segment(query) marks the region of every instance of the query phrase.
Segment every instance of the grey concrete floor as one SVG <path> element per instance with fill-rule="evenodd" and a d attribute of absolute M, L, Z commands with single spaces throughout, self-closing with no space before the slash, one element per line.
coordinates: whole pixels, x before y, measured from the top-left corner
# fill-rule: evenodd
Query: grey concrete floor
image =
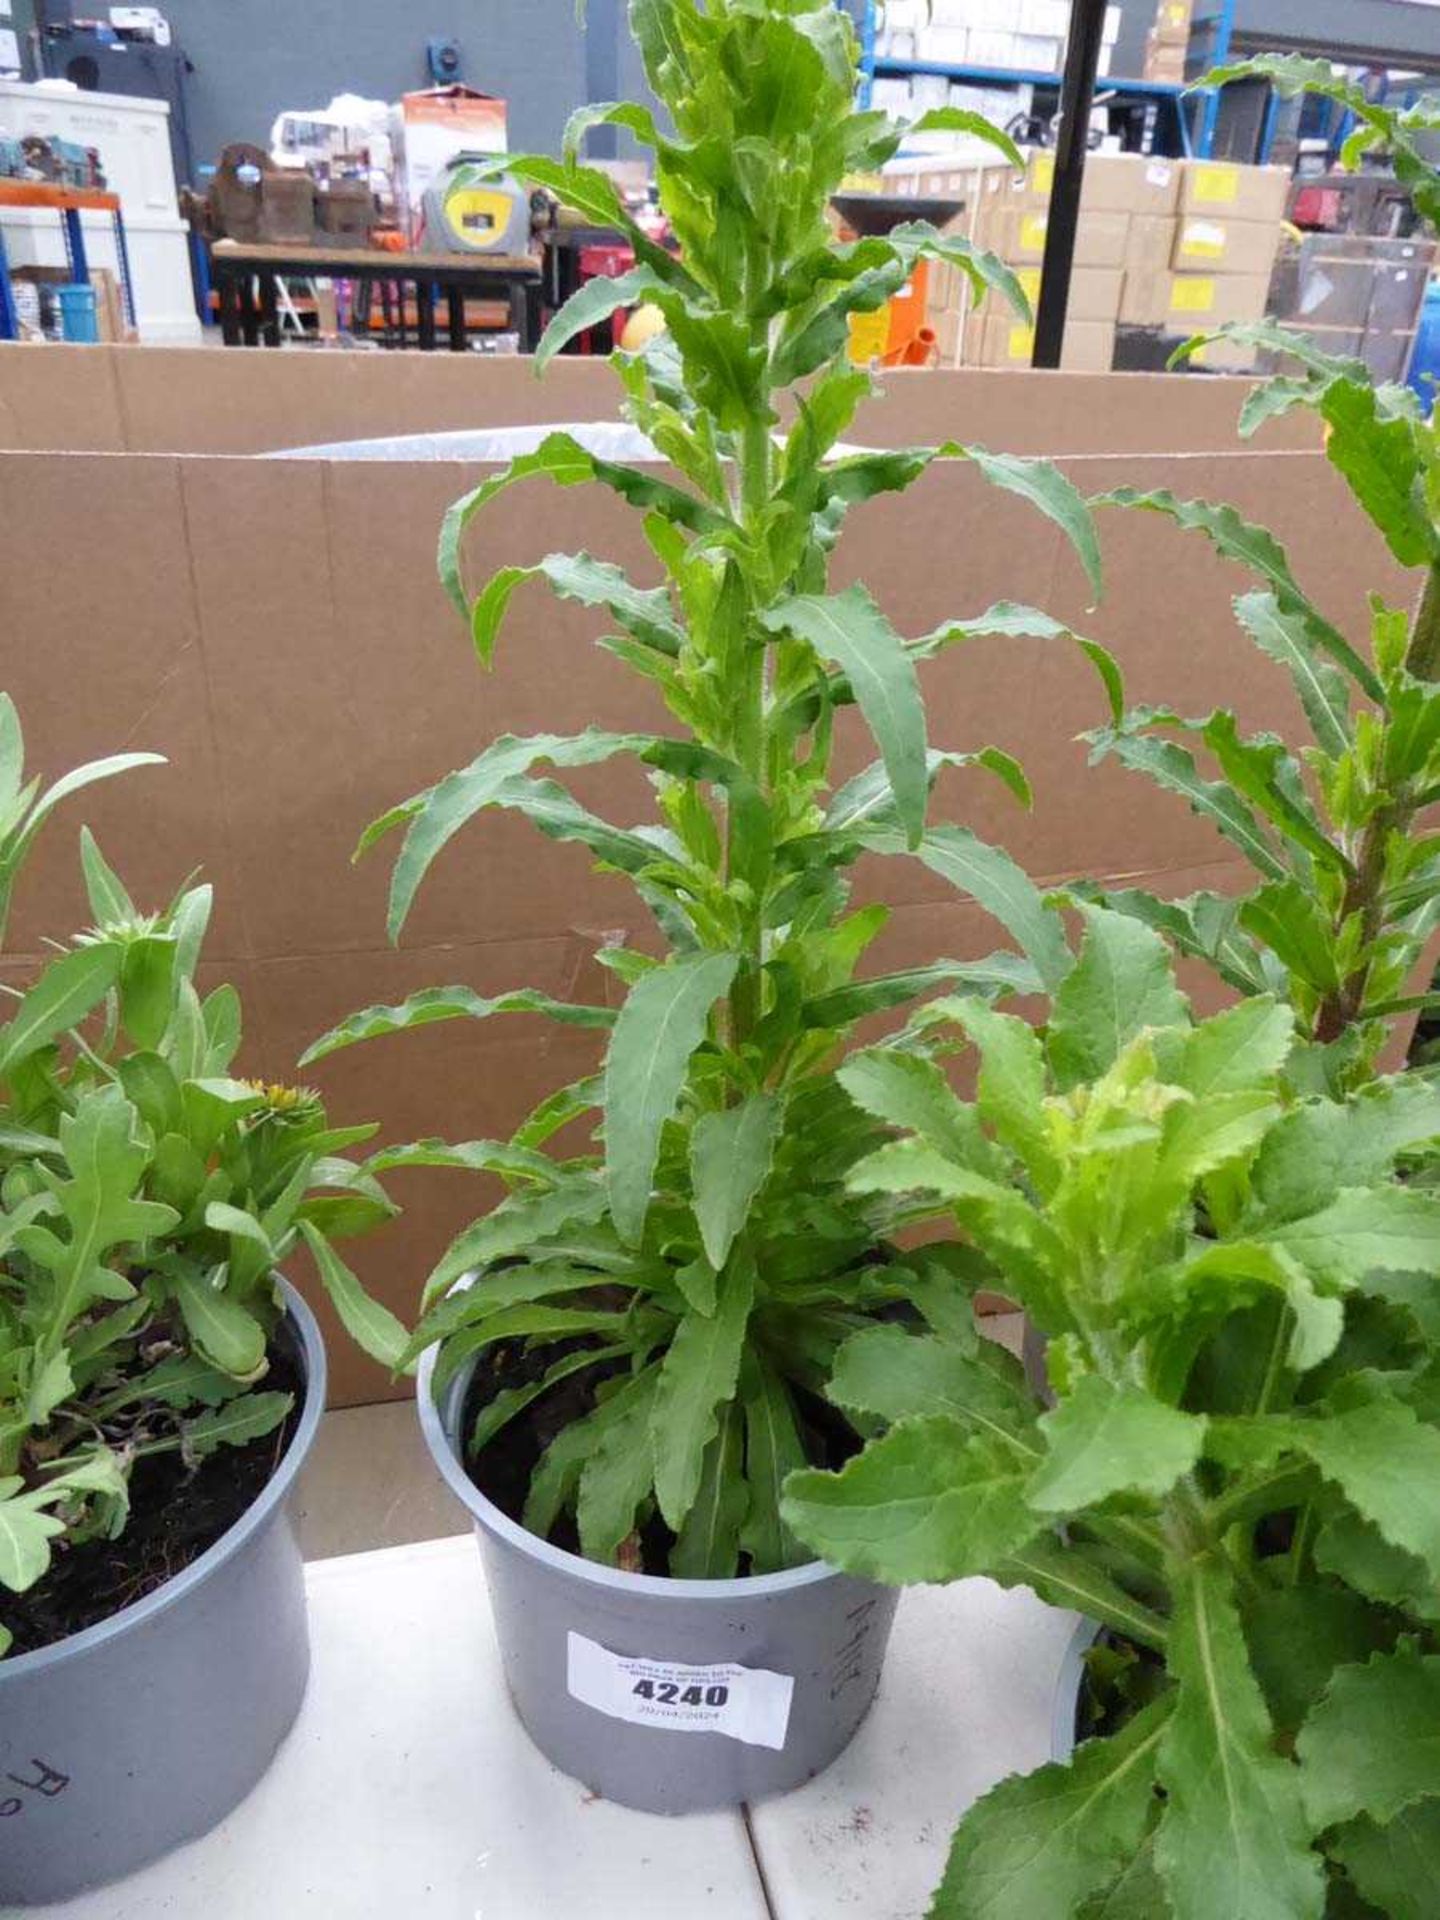
<path fill-rule="evenodd" d="M 424 1445 L 412 1403 L 405 1401 L 331 1411 L 324 1417 L 314 1451 L 299 1479 L 294 1508 L 302 1551 L 307 1559 L 329 1558 L 466 1532 L 468 1517 L 437 1475 Z M 1018 1353 L 1023 1329 L 1022 1315 L 1001 1313 L 982 1320 L 984 1331 Z"/>

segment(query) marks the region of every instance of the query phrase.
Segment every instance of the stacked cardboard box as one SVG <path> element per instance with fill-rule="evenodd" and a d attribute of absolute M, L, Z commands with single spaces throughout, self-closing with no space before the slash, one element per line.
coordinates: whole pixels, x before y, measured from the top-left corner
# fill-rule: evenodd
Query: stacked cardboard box
<path fill-rule="evenodd" d="M 1147 35 L 1147 50 L 1143 77 L 1150 81 L 1179 85 L 1185 80 L 1192 15 L 1192 0 L 1159 0 L 1154 24 Z"/>
<path fill-rule="evenodd" d="M 1271 273 L 1278 248 L 1289 181 L 1287 170 L 1189 159 L 1177 164 L 1174 206 L 1141 214 L 1132 219 L 1125 261 L 1125 284 L 1119 314 L 1121 324 L 1186 335 L 1228 323 L 1260 320 L 1265 313 Z M 1208 363 L 1249 364 L 1217 348 Z"/>
<path fill-rule="evenodd" d="M 1425 289 L 1436 262 L 1436 244 L 1422 237 L 1400 238 L 1316 232 L 1287 241 L 1274 276 L 1273 312 L 1286 326 L 1304 333 L 1325 353 L 1363 358 L 1376 380 L 1401 382 L 1408 373 Z M 1281 370 L 1284 361 L 1262 362 L 1267 370 Z"/>
<path fill-rule="evenodd" d="M 1087 161 L 1071 282 L 1062 365 L 1077 370 L 1109 370 L 1123 294 L 1125 264 L 1134 222 L 1173 211 L 1179 189 L 1176 163 L 1138 155 L 1096 154 Z M 977 241 L 1015 268 L 1034 307 L 1038 305 L 1054 160 L 1049 152 L 1033 153 L 1022 176 L 1003 167 L 987 169 L 981 177 L 974 234 Z M 1028 365 L 1033 351 L 1033 330 L 1015 319 L 999 295 L 993 295 L 968 319 L 964 339 L 966 363 L 982 365 Z"/>

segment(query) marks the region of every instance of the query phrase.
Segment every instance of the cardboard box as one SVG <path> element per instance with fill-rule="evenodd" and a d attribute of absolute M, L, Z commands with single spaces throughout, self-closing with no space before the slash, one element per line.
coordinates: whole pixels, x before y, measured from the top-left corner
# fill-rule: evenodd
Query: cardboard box
<path fill-rule="evenodd" d="M 1115 321 L 1118 315 L 1124 279 L 1123 269 L 1119 267 L 1076 266 L 1072 270 L 1067 307 L 1067 318 L 1072 321 Z M 1043 271 L 1038 267 L 1017 268 L 1017 276 L 1031 304 L 1032 311 L 1038 311 Z M 986 315 L 1009 315 L 1012 311 L 1001 295 L 992 292 L 983 304 Z"/>
<path fill-rule="evenodd" d="M 1292 177 L 1287 168 L 1250 166 L 1224 161 L 1190 159 L 1181 162 L 1179 212 L 1184 215 L 1277 223 L 1283 218 Z"/>
<path fill-rule="evenodd" d="M 1174 215 L 1133 215 L 1129 222 L 1124 266 L 1128 274 L 1162 273 L 1171 269 L 1178 221 Z"/>
<path fill-rule="evenodd" d="M 1264 317 L 1269 289 L 1269 275 L 1201 274 L 1133 270 L 1126 272 L 1119 317 L 1123 324 L 1146 327 L 1157 326 L 1197 332 L 1231 322 L 1257 321 Z"/>
<path fill-rule="evenodd" d="M 1021 208 L 992 209 L 984 230 L 984 243 L 1011 265 L 1039 264 L 1043 259 L 1048 229 L 1048 213 Z M 1123 267 L 1128 234 L 1128 218 L 1121 213 L 1083 212 L 1077 225 L 1074 262 L 1075 266 Z"/>
<path fill-rule="evenodd" d="M 965 326 L 965 364 L 988 367 L 1030 367 L 1033 358 L 1034 330 L 1014 317 L 976 315 Z M 1109 372 L 1116 330 L 1114 320 L 1068 319 L 1062 350 L 1061 369 L 1072 371 Z"/>
<path fill-rule="evenodd" d="M 197 865 L 217 887 L 208 984 L 228 976 L 246 1001 L 241 1071 L 283 1080 L 314 1035 L 354 1008 L 452 980 L 492 993 L 527 982 L 581 1000 L 615 992 L 591 956 L 607 935 L 643 939 L 645 915 L 627 886 L 511 815 L 480 820 L 439 857 L 401 949 L 382 939 L 388 859 L 348 860 L 360 827 L 506 731 L 651 730 L 661 718 L 650 690 L 592 644 L 604 619 L 535 591 L 516 596 L 494 674 L 484 676 L 434 577 L 435 531 L 444 508 L 489 469 L 456 458 L 340 463 L 243 455 L 356 436 L 618 417 L 620 386 L 603 362 L 558 358 L 539 382 L 529 362 L 419 353 L 309 354 L 8 345 L 0 353 L 0 517 L 15 552 L 48 552 L 58 525 L 84 526 L 59 567 L 11 566 L 0 577 L 0 620 L 25 639 L 5 660 L 36 767 L 48 775 L 123 745 L 165 752 L 171 764 L 98 787 L 43 840 L 17 900 L 3 977 L 17 981 L 87 917 L 74 843 L 83 817 L 142 905 L 162 902 Z M 1099 613 L 1060 533 L 1024 502 L 987 486 L 970 462 L 939 465 L 911 495 L 874 500 L 850 517 L 836 558 L 835 587 L 863 579 L 902 631 L 922 632 L 1003 598 L 1032 597 L 1118 652 L 1133 701 L 1235 707 L 1246 729 L 1294 727 L 1290 682 L 1235 630 L 1232 576 L 1201 543 L 1149 515 L 1103 517 L 1108 593 Z M 1274 528 L 1306 586 L 1339 623 L 1360 623 L 1371 587 L 1395 602 L 1407 579 L 1345 494 L 1307 413 L 1269 423 L 1260 450 L 1235 446 L 1238 381 L 1016 370 L 889 373 L 849 435 L 877 448 L 955 439 L 1057 458 L 1086 495 L 1125 483 L 1220 499 Z M 1023 759 L 1036 785 L 1035 810 L 1022 813 L 981 773 L 944 775 L 934 812 L 1005 846 L 1043 886 L 1084 874 L 1176 894 L 1249 877 L 1207 824 L 1114 765 L 1088 771 L 1078 733 L 1105 715 L 1092 673 L 1072 649 L 1012 641 L 964 648 L 926 668 L 934 738 L 994 740 Z M 594 1038 L 523 1020 L 451 1023 L 338 1055 L 313 1069 L 338 1123 L 376 1117 L 386 1139 L 505 1137 L 545 1091 L 594 1068 Z M 472 530 L 471 570 L 582 547 L 617 562 L 642 586 L 658 578 L 637 517 L 603 489 L 553 490 L 536 481 L 496 500 Z M 444 1243 L 496 1197 L 484 1181 L 432 1170 L 395 1178 L 403 1219 L 344 1251 L 365 1280 L 407 1317 Z M 914 860 L 862 868 L 857 894 L 892 906 L 874 972 L 1004 945 L 993 923 Z M 619 762 L 572 776 L 587 803 L 617 820 L 651 818 L 654 800 L 639 769 Z M 331 1348 L 333 1396 L 339 1404 L 406 1393 L 336 1336 Z M 839 776 L 874 758 L 862 725 L 849 713 L 836 725 Z M 126 608 L 127 645 L 117 650 L 106 610 Z"/>
<path fill-rule="evenodd" d="M 1188 50 L 1186 46 L 1157 41 L 1153 36 L 1148 40 L 1142 78 L 1154 83 L 1172 86 L 1183 85 L 1187 77 L 1186 73 Z"/>
<path fill-rule="evenodd" d="M 1118 212 L 1146 216 L 1173 215 L 1178 204 L 1180 178 L 1179 163 L 1162 157 L 1104 153 L 1091 155 L 1087 159 L 1082 188 L 1082 212 Z"/>
<path fill-rule="evenodd" d="M 1171 262 L 1177 271 L 1196 271 L 1216 273 L 1270 274 L 1282 235 L 1278 223 L 1187 215 L 1178 219 Z"/>
<path fill-rule="evenodd" d="M 1162 44 L 1174 44 L 1183 47 L 1187 44 L 1190 36 L 1193 10 L 1192 0 L 1159 0 L 1151 33 L 1156 41 Z"/>
<path fill-rule="evenodd" d="M 507 151 L 507 106 L 504 100 L 458 84 L 404 94 L 391 112 L 391 135 L 396 167 L 397 196 L 402 217 L 413 229 L 419 222 L 424 195 L 461 152 L 500 153 Z"/>

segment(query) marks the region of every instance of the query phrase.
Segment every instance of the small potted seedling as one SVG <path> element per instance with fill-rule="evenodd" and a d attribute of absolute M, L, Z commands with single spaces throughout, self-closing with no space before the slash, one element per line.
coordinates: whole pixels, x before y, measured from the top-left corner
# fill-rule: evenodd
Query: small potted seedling
<path fill-rule="evenodd" d="M 0 1904 L 50 1902 L 119 1876 L 211 1826 L 252 1787 L 295 1717 L 306 1681 L 308 1646 L 300 1557 L 283 1504 L 314 1439 L 324 1402 L 325 1354 L 313 1316 L 278 1272 L 293 1247 L 307 1241 L 342 1314 L 379 1345 L 383 1323 L 330 1245 L 330 1235 L 363 1229 L 392 1211 L 379 1188 L 339 1155 L 373 1129 L 332 1130 L 315 1095 L 231 1078 L 241 1034 L 241 1003 L 228 984 L 200 996 L 193 982 L 212 901 L 208 886 L 187 886 L 164 912 L 141 915 L 87 832 L 81 849 L 93 927 L 46 965 L 0 1022 Z M 4 901 L 45 813 L 86 777 L 69 775 L 41 798 L 23 779 L 19 721 L 0 695 L 0 883 Z"/>
<path fill-rule="evenodd" d="M 933 1032 L 974 1046 L 980 1078 L 973 1104 L 935 1087 L 925 1114 L 878 1092 L 863 1054 L 841 1069 L 841 1081 L 901 1135 L 851 1172 L 856 1191 L 943 1199 L 978 1256 L 1048 1337 L 1049 1394 L 1037 1396 L 1018 1362 L 973 1331 L 871 1327 L 840 1348 L 830 1398 L 886 1430 L 840 1471 L 792 1474 L 781 1511 L 794 1532 L 835 1564 L 865 1578 L 926 1583 L 982 1574 L 1079 1610 L 1105 1631 L 1080 1689 L 1081 1661 L 1069 1665 L 1056 1763 L 994 1788 L 960 1822 L 933 1920 L 1088 1920 L 1113 1913 L 1205 1920 L 1320 1920 L 1323 1914 L 1414 1920 L 1432 1910 L 1440 1786 L 1434 1731 L 1440 1709 L 1440 1402 L 1436 1402 L 1440 1197 L 1396 1179 L 1396 1167 L 1440 1135 L 1440 1092 L 1411 1077 L 1380 1081 L 1343 1100 L 1290 1095 L 1285 1074 L 1296 1022 L 1291 1008 L 1263 994 L 1195 1024 L 1159 936 L 1135 921 L 1090 907 L 1086 943 L 1042 1033 L 998 1010 L 962 999 L 932 1009 Z"/>
<path fill-rule="evenodd" d="M 894 1255 L 890 1237 L 917 1209 L 846 1189 L 846 1173 L 879 1135 L 833 1073 L 856 1021 L 953 985 L 991 994 L 1049 988 L 1068 962 L 1061 924 L 1013 862 L 963 829 L 927 823 L 929 787 L 944 767 L 977 761 L 1024 797 L 1024 775 L 1003 751 L 931 747 L 917 667 L 949 642 L 992 631 L 1051 640 L 1064 630 L 1034 611 L 1009 604 L 914 639 L 901 636 L 862 586 L 828 590 L 828 560 L 847 510 L 879 493 L 903 491 L 939 456 L 965 459 L 1060 523 L 1094 575 L 1095 541 L 1077 493 L 1053 467 L 968 448 L 836 452 L 873 380 L 846 355 L 850 317 L 880 309 L 928 252 L 1024 303 L 1012 275 L 994 259 L 921 224 L 841 245 L 827 226 L 827 203 L 846 175 L 880 166 L 901 138 L 883 115 L 853 111 L 856 42 L 847 16 L 824 0 L 758 7 L 743 0 L 634 0 L 630 20 L 672 134 L 638 106 L 585 108 L 571 125 L 564 161 L 507 157 L 505 168 L 631 239 L 638 265 L 620 280 L 588 283 L 551 324 L 539 360 L 616 307 L 645 301 L 667 325 L 652 351 L 616 360 L 629 418 L 668 464 L 622 465 L 557 432 L 458 503 L 441 537 L 441 573 L 487 665 L 509 602 L 531 581 L 607 615 L 605 646 L 651 685 L 677 730 L 504 738 L 372 827 L 363 845 L 402 828 L 389 923 L 398 936 L 426 868 L 461 827 L 489 808 L 513 809 L 630 880 L 655 920 L 656 948 L 602 951 L 624 1004 L 569 1005 L 523 988 L 491 999 L 454 987 L 354 1015 L 310 1054 L 438 1020 L 537 1013 L 606 1035 L 603 1072 L 550 1095 L 507 1143 L 423 1143 L 370 1164 L 447 1164 L 497 1173 L 510 1190 L 435 1266 L 408 1359 L 421 1353 L 420 1412 L 438 1464 L 479 1524 L 510 1687 L 525 1724 L 549 1757 L 614 1800 L 665 1812 L 728 1804 L 795 1784 L 834 1758 L 864 1714 L 877 1682 L 894 1596 L 816 1564 L 782 1521 L 778 1489 L 792 1466 L 845 1457 L 859 1434 L 820 1391 L 838 1343 L 878 1316 L 913 1310 L 945 1323 L 961 1296 L 949 1254 Z M 528 477 L 605 486 L 639 511 L 662 578 L 650 587 L 583 553 L 503 566 L 475 593 L 461 573 L 464 530 L 492 498 Z M 997 915 L 1022 951 L 856 980 L 886 910 L 850 904 L 849 869 L 865 851 L 914 856 Z M 629 219 L 609 178 L 574 157 L 586 128 L 620 123 L 650 150 L 678 252 L 657 245 Z M 659 817 L 636 827 L 598 818 L 552 773 L 620 757 L 649 768 Z M 857 706 L 880 757 L 837 789 L 831 774 L 835 719 Z M 973 115 L 943 113 L 936 123 L 1015 149 Z M 894 1076 L 923 1066 L 895 1048 Z M 1113 664 L 1089 649 L 1113 689 Z"/>

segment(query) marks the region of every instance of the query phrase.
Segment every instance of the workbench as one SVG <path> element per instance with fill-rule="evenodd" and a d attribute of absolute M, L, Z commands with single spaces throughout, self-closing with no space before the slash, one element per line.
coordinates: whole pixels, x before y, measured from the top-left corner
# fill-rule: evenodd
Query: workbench
<path fill-rule="evenodd" d="M 746 1809 L 672 1820 L 608 1805 L 546 1763 L 519 1726 L 504 1687 L 477 1547 L 469 1535 L 313 1563 L 308 1568 L 314 1663 L 304 1708 L 267 1776 L 231 1817 L 209 1835 L 126 1881 L 64 1904 L 26 1912 L 54 1920 L 382 1920 L 742 1920 L 920 1920 L 943 1870 L 951 1831 L 961 1810 L 1003 1776 L 1049 1759 L 1054 1685 L 1075 1618 L 980 1579 L 903 1595 L 879 1698 L 849 1751 L 800 1791 Z"/>
<path fill-rule="evenodd" d="M 222 334 L 226 346 L 281 345 L 277 282 L 283 278 L 351 280 L 363 287 L 398 289 L 400 344 L 406 344 L 404 309 L 406 285 L 413 287 L 417 311 L 416 346 L 432 351 L 437 343 L 436 306 L 443 293 L 450 349 L 467 350 L 465 298 L 507 302 L 511 329 L 518 333 L 522 352 L 532 352 L 539 339 L 541 270 L 534 258 L 393 251 L 375 248 L 340 248 L 242 243 L 227 239 L 215 242 L 210 250 L 210 271 L 219 300 Z"/>
<path fill-rule="evenodd" d="M 112 218 L 117 262 L 126 318 L 132 328 L 136 322 L 134 296 L 120 196 L 103 190 L 0 178 L 0 209 L 15 208 L 30 211 L 53 211 L 60 216 L 69 271 L 74 284 L 89 285 L 89 267 L 80 213 L 87 211 L 109 212 Z M 0 228 L 0 339 L 17 339 L 18 326 L 3 233 Z"/>

